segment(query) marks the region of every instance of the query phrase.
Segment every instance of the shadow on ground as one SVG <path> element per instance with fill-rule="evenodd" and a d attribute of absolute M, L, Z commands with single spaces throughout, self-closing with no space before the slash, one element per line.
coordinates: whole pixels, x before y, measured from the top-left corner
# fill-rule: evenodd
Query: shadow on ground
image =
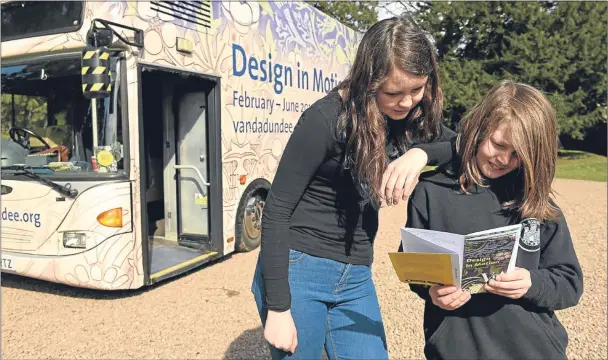
<path fill-rule="evenodd" d="M 582 152 L 574 151 L 565 151 L 559 150 L 558 153 L 558 157 L 563 159 L 574 160 L 580 159 L 590 156 L 587 154 Z"/>
<path fill-rule="evenodd" d="M 225 354 L 224 359 L 271 359 L 270 351 L 264 336 L 263 329 L 260 325 L 258 328 L 244 331 L 241 335 L 232 342 Z M 327 354 L 323 350 L 321 360 L 328 360 Z"/>
<path fill-rule="evenodd" d="M 270 352 L 267 343 L 264 338 L 263 329 L 261 326 L 257 328 L 244 331 L 244 332 L 231 343 L 227 351 L 226 351 L 224 359 L 270 359 Z"/>
<path fill-rule="evenodd" d="M 108 290 L 81 288 L 66 285 L 8 273 L 1 273 L 0 278 L 0 283 L 2 287 L 19 289 L 27 291 L 40 292 L 55 295 L 76 298 L 106 300 L 110 300 L 133 297 L 164 286 L 171 283 L 200 271 L 203 271 L 210 266 L 227 261 L 235 256 L 235 254 L 230 254 L 224 257 L 214 260 L 175 276 L 161 281 L 154 284 L 145 286 L 138 289 L 122 290 Z"/>

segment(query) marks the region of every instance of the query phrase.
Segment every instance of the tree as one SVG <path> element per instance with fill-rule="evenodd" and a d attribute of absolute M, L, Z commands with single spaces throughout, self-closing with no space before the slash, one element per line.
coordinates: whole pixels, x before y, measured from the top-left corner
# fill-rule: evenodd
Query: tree
<path fill-rule="evenodd" d="M 1 97 L 1 129 L 2 137 L 8 139 L 9 137 L 9 130 L 13 125 L 13 108 L 15 112 L 15 126 L 31 130 L 45 127 L 47 120 L 47 103 L 46 98 L 36 96 L 18 95 L 14 95 L 4 93 Z"/>
<path fill-rule="evenodd" d="M 445 115 L 448 124 L 455 125 L 492 85 L 501 79 L 508 78 L 536 86 L 545 92 L 556 109 L 561 134 L 576 139 L 583 139 L 589 131 L 599 124 L 606 124 L 608 119 L 606 99 L 608 80 L 606 73 L 606 24 L 608 19 L 606 2 L 430 2 L 417 4 L 418 11 L 414 15 L 417 20 L 432 36 L 436 42 L 440 62 L 442 86 L 446 97 Z"/>
<path fill-rule="evenodd" d="M 418 6 L 415 2 L 394 0 L 380 0 L 378 3 L 378 8 L 383 10 L 390 16 L 399 16 L 405 13 L 411 14 L 419 10 Z"/>
<path fill-rule="evenodd" d="M 370 26 L 377 22 L 377 13 L 378 1 L 344 1 L 330 0 L 328 1 L 308 1 L 306 2 L 323 12 L 335 18 L 354 30 L 361 32 L 365 32 Z"/>

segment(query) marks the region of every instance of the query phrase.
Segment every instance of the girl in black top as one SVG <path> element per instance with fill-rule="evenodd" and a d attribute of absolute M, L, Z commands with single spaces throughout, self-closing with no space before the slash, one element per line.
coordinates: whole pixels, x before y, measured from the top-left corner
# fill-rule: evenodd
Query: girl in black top
<path fill-rule="evenodd" d="M 485 283 L 485 292 L 472 295 L 453 286 L 409 286 L 425 301 L 424 328 L 426 343 L 424 352 L 427 359 L 565 359 L 568 336 L 554 312 L 577 304 L 583 292 L 583 276 L 564 215 L 551 199 L 557 156 L 557 124 L 554 109 L 541 92 L 527 85 L 505 81 L 496 85 L 481 103 L 464 119 L 459 142 L 459 158 L 454 163 L 423 175 L 408 204 L 407 227 L 421 228 L 463 234 L 522 223 L 522 233 L 517 253 L 515 269 Z"/>
<path fill-rule="evenodd" d="M 274 358 L 281 358 L 289 352 L 300 358 L 320 358 L 324 347 L 331 358 L 338 357 L 387 358 L 384 331 L 370 269 L 373 256 L 373 243 L 378 227 L 378 209 L 385 204 L 394 205 L 408 196 L 424 166 L 446 163 L 452 160 L 454 132 L 441 125 L 442 100 L 434 48 L 423 32 L 408 18 L 393 18 L 377 22 L 363 37 L 349 75 L 338 87 L 314 104 L 302 114 L 285 149 L 266 202 L 262 220 L 261 252 L 252 288 L 265 330 L 265 338 L 272 346 Z"/>

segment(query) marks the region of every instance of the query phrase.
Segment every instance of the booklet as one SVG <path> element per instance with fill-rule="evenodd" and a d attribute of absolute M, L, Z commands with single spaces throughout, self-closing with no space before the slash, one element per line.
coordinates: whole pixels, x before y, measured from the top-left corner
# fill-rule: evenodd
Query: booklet
<path fill-rule="evenodd" d="M 454 285 L 473 294 L 485 292 L 484 284 L 501 273 L 507 273 L 515 267 L 522 225 L 517 224 L 464 235 L 414 228 L 401 228 L 401 232 L 403 252 L 388 253 L 399 280 L 408 283 L 427 285 Z"/>

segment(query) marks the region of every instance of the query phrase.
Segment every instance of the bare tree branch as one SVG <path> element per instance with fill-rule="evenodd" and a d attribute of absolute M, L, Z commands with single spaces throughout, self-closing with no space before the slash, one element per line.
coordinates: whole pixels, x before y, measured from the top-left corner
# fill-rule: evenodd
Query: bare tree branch
<path fill-rule="evenodd" d="M 418 9 L 416 2 L 412 1 L 398 1 L 384 0 L 378 2 L 378 7 L 382 9 L 392 16 L 398 16 L 404 13 L 412 13 L 417 11 Z"/>

